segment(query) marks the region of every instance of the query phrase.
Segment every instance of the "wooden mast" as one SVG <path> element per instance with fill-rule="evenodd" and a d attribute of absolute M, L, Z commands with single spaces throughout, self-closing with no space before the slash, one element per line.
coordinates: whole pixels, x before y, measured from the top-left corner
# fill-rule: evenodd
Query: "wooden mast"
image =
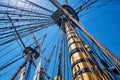
<path fill-rule="evenodd" d="M 26 65 L 28 60 L 26 59 L 23 63 L 19 68 L 16 73 L 15 73 L 11 79 L 12 80 L 14 80 L 18 73 L 20 72 L 20 78 L 18 79 L 23 80 L 25 80 L 26 73 L 25 68 Z M 10 16 L 8 14 L 7 17 L 8 17 L 11 24 L 17 35 L 17 36 L 21 43 L 23 47 L 24 49 L 25 47 L 25 45 L 20 36 L 13 23 L 12 24 L 12 20 Z"/>
<path fill-rule="evenodd" d="M 95 64 L 91 63 L 90 58 L 86 53 L 83 47 L 84 44 L 82 42 L 79 38 L 75 31 L 73 30 L 72 25 L 68 22 L 65 23 L 65 28 L 67 37 L 68 43 L 70 54 L 70 58 L 72 67 L 72 71 L 74 80 L 108 80 L 108 78 L 104 73 L 100 72 Z"/>
<path fill-rule="evenodd" d="M 18 74 L 19 73 L 20 73 L 20 77 L 19 80 L 26 80 L 26 66 L 27 62 L 31 60 L 33 63 L 35 67 L 36 67 L 36 66 L 33 60 L 32 61 L 32 57 L 37 58 L 38 58 L 39 55 L 36 55 L 37 53 L 34 49 L 30 47 L 26 47 L 18 32 L 13 23 L 12 24 L 12 20 L 10 16 L 8 14 L 7 17 L 8 17 L 13 29 L 15 30 L 16 34 L 22 45 L 25 50 L 22 52 L 26 53 L 24 54 L 28 56 L 27 57 L 20 67 L 19 68 L 12 77 L 11 80 L 14 80 Z M 32 54 L 31 55 L 31 53 L 32 53 Z"/>
<path fill-rule="evenodd" d="M 53 3 L 58 9 L 58 10 L 62 12 L 62 14 L 66 16 L 65 21 L 65 28 L 68 40 L 69 48 L 69 50 L 71 54 L 70 55 L 72 67 L 72 71 L 74 79 L 75 80 L 110 80 L 110 76 L 97 68 L 99 67 L 96 63 L 94 64 L 91 62 L 90 61 L 89 53 L 88 55 L 85 51 L 85 48 L 83 51 L 83 46 L 85 46 L 80 40 L 77 35 L 73 28 L 74 26 L 70 24 L 72 24 L 76 25 L 79 29 L 95 43 L 97 47 L 101 49 L 101 50 L 109 59 L 113 59 L 116 63 L 112 63 L 115 65 L 113 66 L 119 66 L 120 63 L 119 62 L 120 59 L 112 54 L 113 53 L 106 49 L 99 41 L 97 41 L 91 34 L 90 35 L 84 27 L 80 25 L 78 21 L 73 17 L 74 13 L 73 15 L 68 12 L 70 11 L 68 11 L 61 6 L 56 0 L 50 0 L 52 4 Z M 69 20 L 67 23 L 66 20 Z M 58 23 L 59 25 L 59 21 L 58 19 Z M 59 17 L 62 15 L 57 16 Z M 57 22 L 56 18 L 55 21 Z M 54 20 L 54 17 L 53 18 Z"/>
<path fill-rule="evenodd" d="M 79 29 L 87 36 L 92 40 L 90 41 L 93 41 L 96 45 L 97 46 L 101 49 L 104 54 L 110 59 L 114 60 L 115 63 L 113 63 L 114 65 L 119 66 L 120 66 L 120 59 L 116 56 L 104 46 L 90 34 L 84 27 L 80 24 L 79 23 L 76 19 L 72 17 L 70 13 L 64 9 L 63 8 L 56 0 L 48 0 L 52 2 L 50 3 L 53 3 L 62 13 L 66 16 L 77 26 L 78 26 Z"/>

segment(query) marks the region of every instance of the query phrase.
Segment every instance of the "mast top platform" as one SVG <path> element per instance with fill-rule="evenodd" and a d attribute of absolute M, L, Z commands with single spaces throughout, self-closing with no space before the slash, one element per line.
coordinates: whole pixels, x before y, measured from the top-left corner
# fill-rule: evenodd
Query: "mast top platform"
<path fill-rule="evenodd" d="M 62 10 L 57 9 L 53 14 L 51 17 L 52 17 L 56 24 L 59 24 L 57 25 L 61 27 L 61 23 L 69 19 L 68 18 L 68 17 L 65 16 L 61 11 Z M 71 14 L 78 22 L 79 20 L 79 18 L 77 14 L 73 8 L 71 6 L 67 5 L 62 5 L 63 8 L 69 12 L 69 14 Z"/>

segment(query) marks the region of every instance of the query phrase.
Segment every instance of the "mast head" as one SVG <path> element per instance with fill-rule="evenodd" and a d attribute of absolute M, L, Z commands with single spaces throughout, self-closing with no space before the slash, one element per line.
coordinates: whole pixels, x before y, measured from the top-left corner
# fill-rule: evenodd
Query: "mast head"
<path fill-rule="evenodd" d="M 64 29 L 64 28 L 60 26 L 63 24 L 65 24 L 63 23 L 69 20 L 69 18 L 64 15 L 61 11 L 62 10 L 57 9 L 53 14 L 51 17 L 52 17 L 56 24 L 58 24 L 58 26 L 62 28 L 63 31 Z M 73 8 L 71 6 L 67 5 L 62 5 L 63 8 L 68 11 L 71 15 L 72 16 L 78 21 L 79 21 L 79 18 L 77 14 Z"/>
<path fill-rule="evenodd" d="M 33 57 L 36 59 L 40 56 L 38 52 L 33 48 L 29 46 L 25 48 L 24 53 L 29 56 L 30 59 L 33 59 Z"/>

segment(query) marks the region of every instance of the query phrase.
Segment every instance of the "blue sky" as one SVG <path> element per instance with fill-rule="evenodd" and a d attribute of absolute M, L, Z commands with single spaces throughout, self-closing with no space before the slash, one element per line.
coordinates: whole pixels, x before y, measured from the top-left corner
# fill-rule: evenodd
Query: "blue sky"
<path fill-rule="evenodd" d="M 79 15 L 80 22 L 88 31 L 89 32 L 98 40 L 104 45 L 111 50 L 114 54 L 120 58 L 120 53 L 119 55 L 120 49 L 120 19 L 119 21 L 120 15 L 120 1 L 118 0 L 114 0 L 110 2 L 104 6 L 96 9 L 95 10 L 93 9 L 100 5 L 102 1 L 104 2 L 105 0 L 101 0 L 101 2 L 88 8 L 85 12 L 88 12 L 89 13 L 82 16 L 80 15 L 84 13 L 84 12 L 80 12 Z M 43 50 L 46 46 L 47 48 L 45 52 L 44 53 L 46 58 L 48 55 L 49 51 L 51 51 L 52 47 L 53 46 L 59 44 L 56 42 L 58 42 L 61 35 L 59 34 L 61 34 L 59 29 L 58 26 L 54 25 L 46 29 L 36 32 L 35 35 L 37 38 L 37 39 L 41 38 L 44 34 L 48 33 L 43 46 L 42 47 Z M 22 55 L 23 48 L 21 47 L 14 49 L 14 51 L 12 51 L 13 48 L 15 48 L 15 46 L 20 46 L 20 42 L 18 40 L 11 43 L 1 46 L 0 45 L 0 50 L 7 46 L 6 50 L 0 51 L 0 56 L 4 54 L 8 53 L 6 56 L 0 59 L 0 63 L 2 63 L 8 59 L 6 58 L 13 58 L 11 57 L 15 54 L 21 53 L 19 54 Z M 22 63 L 24 58 L 22 59 L 8 68 L 4 70 L 1 71 L 0 74 L 5 72 L 6 71 L 10 70 L 11 68 L 11 72 L 9 71 L 8 74 L 2 76 L 0 75 L 0 79 L 9 80 L 8 77 L 9 79 L 16 69 L 17 71 L 18 65 Z M 48 0 L 30 0 L 40 5 L 53 11 L 57 10 L 56 9 Z M 70 5 L 75 9 L 82 3 L 76 3 L 81 1 L 79 0 L 68 0 Z M 32 37 L 30 36 L 25 37 L 27 38 L 23 38 L 23 40 L 27 46 L 32 42 L 34 41 Z M 50 66 L 49 69 L 48 74 L 51 75 L 52 73 L 52 66 Z M 12 4 L 16 4 L 14 3 L 18 0 L 10 0 L 11 5 Z M 59 0 L 59 2 L 63 5 L 65 2 L 65 0 Z M 8 3 L 8 0 L 1 0 L 0 2 Z M 19 3 L 21 4 L 17 5 L 21 7 L 23 4 Z M 54 61 L 55 57 L 55 55 L 52 60 Z M 0 14 L 0 17 L 4 16 Z M 9 53 L 10 49 L 11 51 L 9 55 Z M 48 42 L 52 41 L 51 42 L 51 43 Z M 53 63 L 50 64 L 53 65 Z M 2 10 L 1 6 L 0 7 Z"/>
<path fill-rule="evenodd" d="M 102 43 L 112 51 L 119 57 L 120 57 L 120 53 L 119 55 L 120 49 L 120 32 L 119 34 L 120 30 L 119 32 L 120 28 L 120 24 L 119 20 L 120 16 L 120 9 L 119 2 L 120 4 L 119 0 L 118 3 L 116 0 L 116 3 L 110 3 L 105 6 L 98 9 L 85 16 L 84 15 L 81 19 L 82 26 L 83 24 L 85 28 L 95 37 Z"/>

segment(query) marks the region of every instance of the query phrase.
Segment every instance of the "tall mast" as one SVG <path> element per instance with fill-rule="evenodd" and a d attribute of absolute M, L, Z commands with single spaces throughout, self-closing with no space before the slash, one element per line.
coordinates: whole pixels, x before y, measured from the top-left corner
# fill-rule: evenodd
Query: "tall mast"
<path fill-rule="evenodd" d="M 18 80 L 26 80 L 26 75 L 25 77 L 26 71 L 26 67 L 24 66 L 19 73 L 20 75 L 20 79 Z"/>
<path fill-rule="evenodd" d="M 75 11 L 74 10 L 73 8 L 68 5 L 62 5 L 62 6 L 55 0 L 50 0 L 58 9 L 52 16 L 52 17 L 59 26 L 61 26 L 59 25 L 63 23 L 65 24 L 63 28 L 62 26 L 62 29 L 66 34 L 68 42 L 69 50 L 70 54 L 70 58 L 72 69 L 73 79 L 76 80 L 108 80 L 112 79 L 112 78 L 107 71 L 104 70 L 100 68 L 100 65 L 93 60 L 95 59 L 92 59 L 92 58 L 89 46 L 84 44 L 84 43 L 81 38 L 80 39 L 74 29 L 76 27 L 77 27 L 88 37 L 89 37 L 94 44 L 95 42 L 95 44 L 103 53 L 111 62 L 115 67 L 118 71 L 119 73 L 119 67 L 118 67 L 120 64 L 119 59 L 120 61 L 120 59 L 113 55 L 113 53 L 112 53 L 106 48 L 101 44 L 89 33 L 87 31 L 84 27 L 80 25 L 78 21 L 79 21 L 78 17 Z M 64 20 L 64 22 L 61 21 Z M 115 63 L 112 62 L 115 61 Z M 112 59 L 113 61 L 110 60 Z"/>
<path fill-rule="evenodd" d="M 14 79 L 17 75 L 19 72 L 20 76 L 19 80 L 25 80 L 26 74 L 26 73 L 25 69 L 26 71 L 25 67 L 27 63 L 27 61 L 26 59 L 18 70 L 14 75 L 11 80 L 15 80 Z M 25 45 L 21 38 L 14 25 L 12 22 L 12 20 L 10 16 L 8 14 L 7 17 L 8 17 L 11 24 L 17 35 L 17 36 L 21 43 L 23 47 L 24 49 L 25 47 Z"/>
<path fill-rule="evenodd" d="M 97 65 L 94 64 L 90 62 L 91 59 L 87 54 L 85 51 L 87 51 L 87 49 L 85 50 L 83 46 L 84 46 L 84 45 L 81 40 L 73 29 L 71 24 L 69 23 L 71 22 L 65 22 L 65 28 L 68 42 L 70 54 L 70 58 L 71 62 L 72 70 L 74 80 L 108 80 L 109 78 L 103 73 L 98 70 Z"/>
<path fill-rule="evenodd" d="M 114 65 L 119 66 L 120 66 L 120 59 L 111 52 L 98 41 L 89 33 L 88 32 L 82 25 L 80 25 L 78 21 L 72 16 L 71 15 L 68 11 L 63 8 L 56 0 L 50 0 L 62 13 L 66 16 L 77 26 L 78 26 L 78 28 L 92 40 L 103 52 L 107 57 L 109 57 L 110 60 L 112 57 L 112 61 L 113 60 L 117 63 L 113 63 Z"/>
<path fill-rule="evenodd" d="M 19 34 L 17 30 L 12 22 L 12 20 L 10 16 L 8 14 L 7 17 L 8 17 L 11 24 L 16 33 L 16 34 L 22 45 L 23 46 L 25 55 L 27 55 L 27 57 L 23 63 L 12 77 L 11 80 L 14 80 L 19 73 L 19 78 L 20 76 L 19 80 L 26 80 L 26 65 L 28 61 L 32 61 L 33 64 L 36 68 L 35 62 L 34 64 L 34 59 L 37 59 L 39 55 L 37 52 L 38 51 L 36 51 L 32 48 L 29 46 L 30 47 L 26 47 Z"/>

